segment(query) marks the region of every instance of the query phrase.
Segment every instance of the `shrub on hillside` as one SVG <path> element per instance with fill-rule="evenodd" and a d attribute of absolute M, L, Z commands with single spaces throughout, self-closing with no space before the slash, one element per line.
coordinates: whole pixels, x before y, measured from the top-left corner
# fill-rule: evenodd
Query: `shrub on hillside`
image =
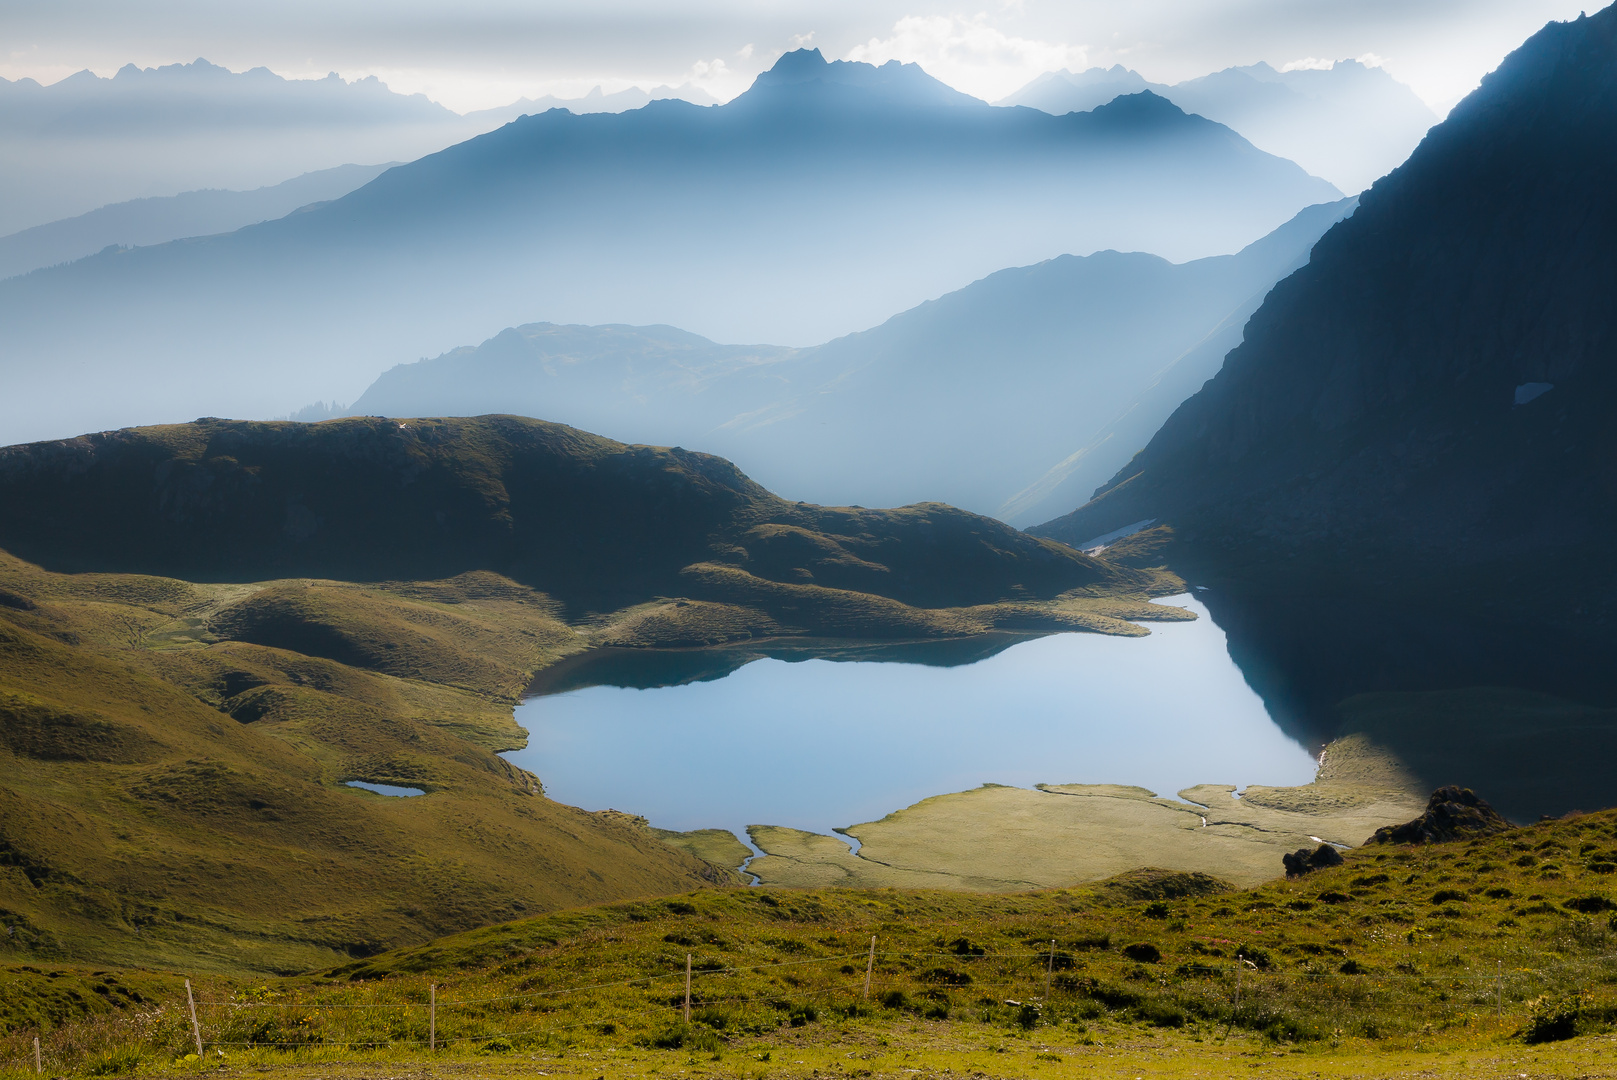
<path fill-rule="evenodd" d="M 1576 992 L 1565 995 L 1545 994 L 1529 1002 L 1527 1022 L 1522 1031 L 1523 1038 L 1529 1043 L 1540 1043 L 1572 1039 L 1576 1034 L 1577 1022 L 1583 1009 L 1583 999 L 1581 993 Z"/>

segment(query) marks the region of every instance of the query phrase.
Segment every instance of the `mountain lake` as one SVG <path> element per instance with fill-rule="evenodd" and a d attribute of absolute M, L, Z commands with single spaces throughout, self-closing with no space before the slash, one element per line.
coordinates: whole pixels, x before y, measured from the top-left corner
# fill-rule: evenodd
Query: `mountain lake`
<path fill-rule="evenodd" d="M 517 708 L 516 719 L 529 733 L 528 747 L 502 756 L 541 777 L 548 797 L 590 810 L 613 808 L 646 816 L 657 827 L 682 831 L 713 827 L 729 829 L 745 842 L 750 824 L 782 825 L 820 833 L 872 820 L 931 796 L 991 783 L 1027 787 L 1040 783 L 1110 783 L 1140 785 L 1166 797 L 1198 783 L 1293 785 L 1311 782 L 1317 763 L 1309 751 L 1279 730 L 1228 654 L 1223 633 L 1196 599 L 1183 595 L 1158 601 L 1195 610 L 1195 621 L 1151 623 L 1148 638 L 1070 632 L 1019 641 L 990 656 L 960 664 L 758 658 L 718 677 L 664 686 L 593 685 L 532 697 Z"/>

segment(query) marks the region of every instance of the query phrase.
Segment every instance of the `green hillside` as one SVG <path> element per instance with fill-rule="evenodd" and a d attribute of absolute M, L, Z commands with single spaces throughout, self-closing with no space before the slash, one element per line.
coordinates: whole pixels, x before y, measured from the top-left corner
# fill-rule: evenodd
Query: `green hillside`
<path fill-rule="evenodd" d="M 1587 1075 L 1613 1027 L 1611 870 L 1617 863 L 1617 812 L 1605 811 L 1462 842 L 1414 847 L 1374 845 L 1346 853 L 1346 865 L 1241 891 L 1205 875 L 1141 870 L 1085 888 L 1007 895 L 901 890 L 726 890 L 565 911 L 465 933 L 287 980 L 200 979 L 199 1014 L 210 1069 L 348 1076 L 353 1068 L 422 1069 L 431 1022 L 439 1070 L 487 1075 L 644 1075 L 658 1072 L 758 1076 L 949 1074 L 1055 1076 L 1126 1067 L 1130 1076 L 1226 1075 L 1233 1062 L 1275 1075 L 1493 1075 L 1509 1064 L 1538 1075 Z M 12 1032 L 42 1026 L 53 1068 L 165 1068 L 193 1048 L 177 979 L 112 973 L 162 1005 L 155 1018 L 132 1007 L 104 973 L 12 967 L 3 973 Z M 686 957 L 692 969 L 690 1023 L 684 1019 Z M 62 1003 L 70 987 L 89 1003 L 76 1010 Z M 3 1045 L 15 1059 L 22 1045 L 14 1036 Z"/>
<path fill-rule="evenodd" d="M 524 742 L 511 710 L 538 673 L 592 647 L 702 646 L 780 638 L 847 650 L 913 640 L 966 641 L 991 629 L 1018 634 L 1080 629 L 1139 635 L 1138 619 L 1183 617 L 1147 598 L 1183 588 L 1170 574 L 1097 559 L 939 504 L 880 511 L 783 503 L 717 457 L 621 444 L 537 420 L 497 418 L 260 425 L 213 420 L 0 450 L 0 658 L 0 883 L 1 955 L 55 963 L 182 965 L 199 972 L 297 972 L 533 912 L 728 883 L 734 875 L 660 839 L 637 817 L 575 810 L 544 798 L 542 782 L 496 756 Z M 345 786 L 350 780 L 418 788 L 422 797 L 388 798 Z"/>

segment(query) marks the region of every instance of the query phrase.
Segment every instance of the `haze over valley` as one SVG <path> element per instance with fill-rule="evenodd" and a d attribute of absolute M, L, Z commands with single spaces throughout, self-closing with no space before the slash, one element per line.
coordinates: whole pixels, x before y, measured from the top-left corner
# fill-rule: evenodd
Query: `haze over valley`
<path fill-rule="evenodd" d="M 1617 705 L 1611 412 L 1617 405 L 1617 6 L 1318 11 L 1311 6 L 1024 4 L 975 15 L 869 6 L 546 5 L 280 10 L 244 1 L 177 22 L 159 4 L 0 13 L 18 47 L 0 55 L 0 1051 L 0 1072 L 64 1077 L 199 1072 L 347 1076 L 776 1077 L 1184 1075 L 1529 1075 L 1599 1076 L 1617 1019 Z"/>
<path fill-rule="evenodd" d="M 481 344 L 387 371 L 348 408 L 355 415 L 477 414 L 506 411 L 555 417 L 589 430 L 708 450 L 742 462 L 768 488 L 791 498 L 883 506 L 937 499 L 1021 525 L 1042 521 L 1083 499 L 1121 467 L 1176 406 L 1214 373 L 1272 283 L 1305 263 L 1315 239 L 1354 206 L 1346 200 L 1314 206 L 1239 253 L 1175 265 L 1155 256 L 1109 251 L 1004 270 L 864 331 L 810 349 L 722 346 L 667 327 L 533 325 L 509 329 Z"/>
<path fill-rule="evenodd" d="M 1054 117 L 1032 110 L 998 110 L 943 86 L 915 66 L 828 63 L 814 50 L 786 55 L 746 93 L 718 108 L 665 100 L 628 113 L 578 116 L 553 110 L 396 169 L 332 204 L 220 237 L 114 252 L 0 283 L 0 317 L 9 327 L 8 373 L 37 403 L 28 409 L 8 400 L 0 427 L 21 439 L 123 423 L 180 420 L 207 412 L 276 414 L 360 386 L 406 349 L 436 352 L 490 335 L 541 303 L 562 322 L 665 323 L 718 339 L 804 345 L 861 328 L 997 269 L 1096 248 L 1151 250 L 1179 260 L 1235 250 L 1278 226 L 1304 206 L 1341 197 L 1334 187 L 1149 93 L 1124 97 L 1091 113 Z M 99 412 L 36 404 L 60 399 L 68 371 L 96 379 L 110 406 Z"/>

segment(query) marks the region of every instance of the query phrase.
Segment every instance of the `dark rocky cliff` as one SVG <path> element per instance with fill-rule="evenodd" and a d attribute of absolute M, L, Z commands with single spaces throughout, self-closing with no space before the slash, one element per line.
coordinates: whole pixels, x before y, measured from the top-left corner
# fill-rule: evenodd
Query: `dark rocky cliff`
<path fill-rule="evenodd" d="M 1316 244 L 1310 264 L 1274 288 L 1217 377 L 1181 407 L 1142 452 L 1083 508 L 1032 531 L 1073 544 L 1149 517 L 1174 527 L 1176 564 L 1201 581 L 1250 677 L 1280 713 L 1324 735 L 1330 708 L 1353 693 L 1506 685 L 1608 704 L 1617 694 L 1617 582 L 1609 555 L 1617 501 L 1617 113 L 1617 8 L 1548 26 L 1522 45 L 1431 133 L 1407 162 L 1363 195 L 1359 209 Z"/>

